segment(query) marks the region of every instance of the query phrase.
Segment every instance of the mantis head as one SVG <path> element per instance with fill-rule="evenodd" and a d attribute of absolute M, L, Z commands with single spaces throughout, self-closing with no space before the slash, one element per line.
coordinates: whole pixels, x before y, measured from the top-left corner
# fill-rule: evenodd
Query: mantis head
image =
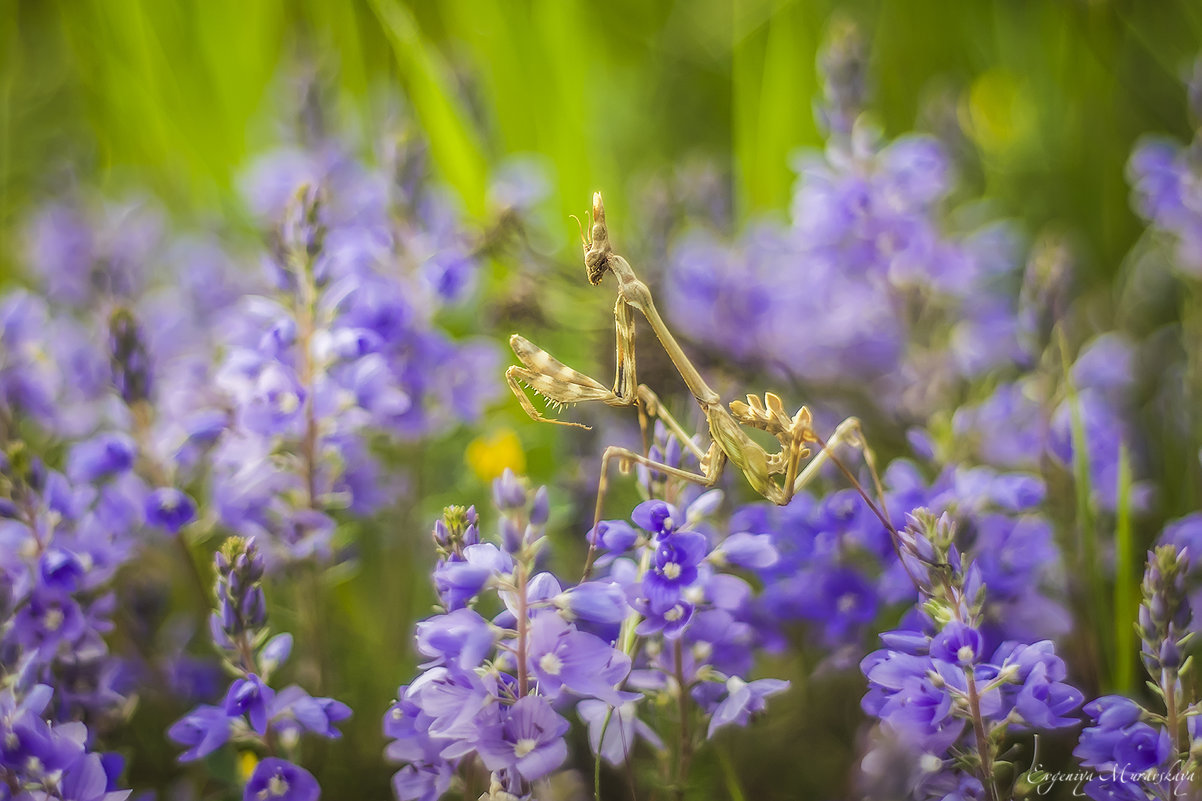
<path fill-rule="evenodd" d="M 609 268 L 609 256 L 612 252 L 605 220 L 605 213 L 601 193 L 594 192 L 590 220 L 590 228 L 588 237 L 582 236 L 588 281 L 594 285 L 599 285 Z"/>

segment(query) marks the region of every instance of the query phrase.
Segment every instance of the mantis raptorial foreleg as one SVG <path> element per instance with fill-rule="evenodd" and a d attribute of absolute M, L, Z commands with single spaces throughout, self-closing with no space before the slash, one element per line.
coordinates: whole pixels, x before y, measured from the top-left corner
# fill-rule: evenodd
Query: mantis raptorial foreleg
<path fill-rule="evenodd" d="M 558 406 L 591 401 L 599 401 L 611 406 L 626 406 L 638 404 L 642 413 L 661 419 L 669 430 L 700 460 L 707 454 L 667 411 L 656 394 L 647 385 L 638 385 L 634 337 L 634 320 L 629 306 L 619 297 L 615 306 L 616 358 L 614 387 L 609 391 L 596 380 L 560 362 L 549 353 L 517 334 L 511 335 L 510 344 L 524 367 L 512 366 L 506 372 L 507 382 L 527 414 L 536 421 L 587 428 L 584 424 L 547 417 L 536 408 L 523 388 L 528 387 Z"/>

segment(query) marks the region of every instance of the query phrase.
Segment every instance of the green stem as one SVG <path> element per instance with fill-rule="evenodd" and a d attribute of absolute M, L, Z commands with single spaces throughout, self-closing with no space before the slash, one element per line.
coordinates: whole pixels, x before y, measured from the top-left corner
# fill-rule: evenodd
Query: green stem
<path fill-rule="evenodd" d="M 601 801 L 601 765 L 602 759 L 601 752 L 604 746 L 605 736 L 613 714 L 614 709 L 611 705 L 607 710 L 603 724 L 598 746 L 598 752 L 595 756 L 594 765 L 594 801 Z"/>
<path fill-rule="evenodd" d="M 526 697 L 528 689 L 527 646 L 528 613 L 527 608 L 527 573 L 525 565 L 519 563 L 516 569 L 517 575 L 517 648 L 516 656 L 518 677 L 519 697 Z"/>
<path fill-rule="evenodd" d="M 731 801 L 745 801 L 745 796 L 743 792 L 731 757 L 725 748 L 719 747 L 716 751 L 720 765 L 722 769 L 726 788 Z"/>
<path fill-rule="evenodd" d="M 689 697 L 683 674 L 683 645 L 681 639 L 677 638 L 674 643 L 674 670 L 678 693 L 679 731 L 679 742 L 676 775 L 676 798 L 681 801 L 685 798 L 685 792 L 692 754 L 692 737 L 690 729 L 690 719 L 688 703 Z"/>
<path fill-rule="evenodd" d="M 1136 575 L 1137 554 L 1133 536 L 1130 494 L 1132 479 L 1128 448 L 1123 443 L 1119 447 L 1116 519 L 1116 554 L 1114 600 L 1115 674 L 1116 689 L 1125 692 L 1131 690 L 1134 682 L 1135 654 L 1135 629 L 1133 625 L 1137 615 L 1139 579 Z"/>
<path fill-rule="evenodd" d="M 994 782 L 992 756 L 986 736 L 975 679 L 972 666 L 965 669 L 967 684 L 968 698 L 978 753 L 981 765 L 981 780 L 985 789 L 986 801 L 998 801 L 997 791 Z"/>
<path fill-rule="evenodd" d="M 1093 607 L 1090 617 L 1098 622 L 1107 620 L 1107 601 L 1104 589 L 1097 543 L 1097 528 L 1093 513 L 1088 443 L 1077 392 L 1071 376 L 1067 341 L 1062 329 L 1058 333 L 1067 399 L 1069 404 L 1073 458 L 1073 471 L 1082 573 L 1085 577 L 1089 602 Z M 1099 623 L 1095 628 L 1100 666 L 1103 674 L 1108 674 L 1107 659 L 1112 655 L 1108 647 L 1109 629 Z"/>

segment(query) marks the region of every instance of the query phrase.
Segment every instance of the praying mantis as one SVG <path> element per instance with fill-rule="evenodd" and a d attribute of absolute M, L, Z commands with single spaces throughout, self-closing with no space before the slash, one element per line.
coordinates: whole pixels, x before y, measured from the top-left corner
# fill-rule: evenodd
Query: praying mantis
<path fill-rule="evenodd" d="M 585 402 L 600 402 L 613 407 L 639 406 L 642 411 L 659 419 L 699 461 L 699 473 L 658 462 L 626 448 L 610 446 L 603 453 L 593 527 L 600 523 L 610 462 L 616 458 L 624 466 L 640 464 L 664 474 L 707 487 L 716 485 L 728 461 L 741 471 L 755 492 L 775 504 L 784 505 L 811 480 L 827 460 L 837 465 L 893 535 L 897 533 L 885 514 L 869 497 L 853 474 L 834 456 L 833 449 L 842 443 L 856 446 L 863 452 L 879 497 L 884 498 L 872 453 L 864 439 L 858 418 L 850 417 L 839 424 L 826 442 L 815 432 L 810 411 L 804 405 L 790 417 L 777 394 L 748 395 L 746 402 L 736 400 L 727 404 L 703 379 L 660 316 L 647 285 L 638 278 L 628 261 L 613 251 L 609 236 L 601 193 L 594 193 L 588 235 L 582 234 L 588 281 L 597 287 L 608 273 L 616 278 L 618 295 L 614 310 L 616 337 L 616 376 L 612 389 L 568 366 L 517 333 L 510 336 L 510 344 L 522 366 L 509 366 L 505 378 L 527 414 L 535 421 L 586 428 L 583 424 L 546 417 L 536 408 L 525 390 L 529 388 L 558 407 Z M 646 319 L 706 418 L 711 442 L 704 451 L 666 409 L 652 390 L 636 380 L 634 310 Z M 780 449 L 771 453 L 744 432 L 744 425 L 765 431 L 779 441 Z M 802 462 L 811 456 L 810 444 L 821 451 L 802 468 Z M 594 550 L 591 544 L 585 574 L 591 565 Z"/>

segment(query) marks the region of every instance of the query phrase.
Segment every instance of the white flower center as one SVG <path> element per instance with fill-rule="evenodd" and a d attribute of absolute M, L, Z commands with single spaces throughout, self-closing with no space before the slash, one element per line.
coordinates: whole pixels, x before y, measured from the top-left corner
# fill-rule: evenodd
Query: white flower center
<path fill-rule="evenodd" d="M 670 516 L 663 518 L 662 525 L 662 530 L 667 531 L 671 531 L 674 526 L 674 522 Z"/>
<path fill-rule="evenodd" d="M 957 653 L 957 658 L 961 664 L 967 664 L 973 661 L 975 654 L 971 646 L 965 645 L 960 647 Z"/>
<path fill-rule="evenodd" d="M 27 773 L 32 776 L 40 776 L 43 771 L 43 765 L 39 758 L 35 756 L 31 756 L 26 759 L 25 768 Z"/>
<path fill-rule="evenodd" d="M 681 568 L 679 564 L 675 562 L 669 562 L 663 567 L 662 571 L 665 577 L 671 580 L 678 579 L 681 573 Z"/>
<path fill-rule="evenodd" d="M 539 666 L 542 671 L 553 676 L 558 675 L 562 669 L 563 665 L 562 661 L 554 652 L 548 652 L 539 659 Z"/>
<path fill-rule="evenodd" d="M 942 760 L 936 755 L 931 753 L 927 753 L 922 755 L 919 761 L 920 769 L 925 773 L 934 773 L 940 770 L 943 765 Z"/>
<path fill-rule="evenodd" d="M 292 414 L 298 409 L 300 404 L 299 397 L 294 392 L 282 392 L 277 396 L 276 405 L 278 411 L 284 414 Z"/>
<path fill-rule="evenodd" d="M 672 622 L 679 620 L 683 617 L 684 609 L 678 603 L 664 613 L 665 620 Z"/>
<path fill-rule="evenodd" d="M 261 798 L 277 798 L 285 796 L 289 789 L 288 781 L 281 775 L 277 774 L 272 776 L 269 780 L 266 789 L 259 794 Z"/>
<path fill-rule="evenodd" d="M 522 738 L 517 741 L 514 747 L 515 754 L 518 758 L 522 758 L 534 750 L 538 746 L 538 741 L 532 738 Z"/>
<path fill-rule="evenodd" d="M 847 593 L 839 597 L 837 604 L 838 611 L 845 614 L 853 610 L 856 604 L 856 598 L 854 594 L 850 593 Z"/>
<path fill-rule="evenodd" d="M 47 611 L 43 617 L 43 624 L 48 631 L 57 631 L 62 625 L 64 621 L 64 614 L 60 609 L 54 608 Z"/>

